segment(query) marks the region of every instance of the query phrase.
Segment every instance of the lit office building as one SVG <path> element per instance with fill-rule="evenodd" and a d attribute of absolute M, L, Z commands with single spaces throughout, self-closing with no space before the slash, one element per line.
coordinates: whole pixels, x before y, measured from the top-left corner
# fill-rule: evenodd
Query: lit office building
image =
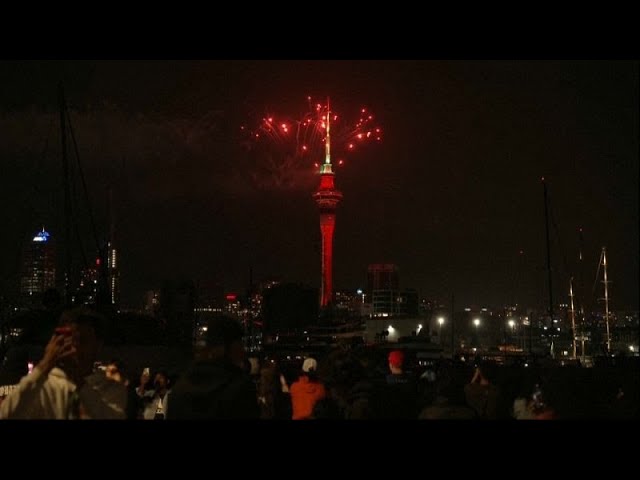
<path fill-rule="evenodd" d="M 55 287 L 55 245 L 50 234 L 43 228 L 33 238 L 25 248 L 23 255 L 22 269 L 20 283 L 20 292 L 24 301 L 27 306 L 34 306 L 41 303 L 43 293 L 47 290 Z"/>

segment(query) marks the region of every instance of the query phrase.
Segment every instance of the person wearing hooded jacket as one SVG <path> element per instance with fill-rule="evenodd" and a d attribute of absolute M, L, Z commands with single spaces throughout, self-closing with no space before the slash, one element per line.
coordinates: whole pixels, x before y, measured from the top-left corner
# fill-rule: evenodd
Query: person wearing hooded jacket
<path fill-rule="evenodd" d="M 199 352 L 195 361 L 187 371 L 175 384 L 171 394 L 171 408 L 167 413 L 167 419 L 259 419 L 259 409 L 255 384 L 243 368 L 245 352 L 242 341 L 243 329 L 235 319 L 223 317 L 210 321 L 207 332 L 207 345 Z"/>
<path fill-rule="evenodd" d="M 325 386 L 316 377 L 317 363 L 315 359 L 309 357 L 304 360 L 302 368 L 302 373 L 297 381 L 292 384 L 290 388 L 290 392 L 292 407 L 292 419 L 296 420 L 311 419 L 315 404 L 326 396 Z"/>

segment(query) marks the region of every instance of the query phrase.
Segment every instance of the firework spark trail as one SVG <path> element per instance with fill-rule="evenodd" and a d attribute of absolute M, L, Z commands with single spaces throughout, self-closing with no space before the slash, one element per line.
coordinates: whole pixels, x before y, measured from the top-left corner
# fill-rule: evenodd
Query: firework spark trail
<path fill-rule="evenodd" d="M 327 120 L 331 122 L 331 148 L 338 165 L 343 165 L 345 157 L 366 143 L 381 141 L 382 129 L 374 124 L 374 116 L 364 107 L 360 109 L 355 119 L 351 120 L 329 109 L 328 103 L 314 103 L 311 97 L 307 97 L 308 109 L 302 115 L 295 117 L 270 113 L 261 117 L 254 129 L 243 125 L 241 129 L 246 137 L 246 144 L 252 150 L 263 150 L 265 160 L 271 163 L 269 170 L 280 171 L 287 169 L 305 169 L 314 165 L 318 167 L 321 162 L 325 148 Z"/>

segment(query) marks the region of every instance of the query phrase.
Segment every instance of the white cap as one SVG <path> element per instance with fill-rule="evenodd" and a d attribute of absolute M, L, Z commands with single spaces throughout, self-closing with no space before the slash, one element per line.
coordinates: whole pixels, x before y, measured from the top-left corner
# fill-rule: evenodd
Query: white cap
<path fill-rule="evenodd" d="M 317 369 L 317 361 L 313 358 L 309 357 L 304 360 L 302 368 L 303 372 L 307 372 L 314 371 Z"/>

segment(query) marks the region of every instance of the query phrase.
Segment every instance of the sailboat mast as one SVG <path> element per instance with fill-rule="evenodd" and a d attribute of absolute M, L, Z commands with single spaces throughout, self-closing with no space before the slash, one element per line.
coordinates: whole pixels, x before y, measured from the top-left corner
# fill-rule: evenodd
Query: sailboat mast
<path fill-rule="evenodd" d="M 580 329 L 581 333 L 580 337 L 581 341 L 581 353 L 582 361 L 585 362 L 585 341 L 586 325 L 585 308 L 586 296 L 584 288 L 583 276 L 583 253 L 584 247 L 583 230 L 581 226 L 579 229 L 579 253 L 578 264 L 578 301 L 580 316 L 579 314 L 581 328 Z"/>
<path fill-rule="evenodd" d="M 552 285 L 551 262 L 550 243 L 549 228 L 548 199 L 547 186 L 544 177 L 542 177 L 544 193 L 545 226 L 546 228 L 546 242 L 547 262 L 548 282 L 549 304 L 549 312 L 550 322 L 549 329 L 551 341 L 551 352 L 553 355 L 553 292 Z"/>
<path fill-rule="evenodd" d="M 608 281 L 607 272 L 606 251 L 606 247 L 602 247 L 602 260 L 604 275 L 604 290 L 605 312 L 605 316 L 607 339 L 607 354 L 609 354 L 611 350 L 610 324 L 609 319 L 609 310 Z"/>
<path fill-rule="evenodd" d="M 576 338 L 577 334 L 576 330 L 575 317 L 574 298 L 573 289 L 573 277 L 571 277 L 570 282 L 570 289 L 569 293 L 570 299 L 570 309 L 572 329 L 572 357 L 575 361 L 577 355 L 576 346 Z"/>
<path fill-rule="evenodd" d="M 64 205 L 64 281 L 63 292 L 65 305 L 71 304 L 71 291 L 70 280 L 72 260 L 71 255 L 71 198 L 69 178 L 69 164 L 67 146 L 66 121 L 65 113 L 66 111 L 66 105 L 63 86 L 59 84 L 59 103 L 60 115 L 61 137 L 63 177 Z"/>

